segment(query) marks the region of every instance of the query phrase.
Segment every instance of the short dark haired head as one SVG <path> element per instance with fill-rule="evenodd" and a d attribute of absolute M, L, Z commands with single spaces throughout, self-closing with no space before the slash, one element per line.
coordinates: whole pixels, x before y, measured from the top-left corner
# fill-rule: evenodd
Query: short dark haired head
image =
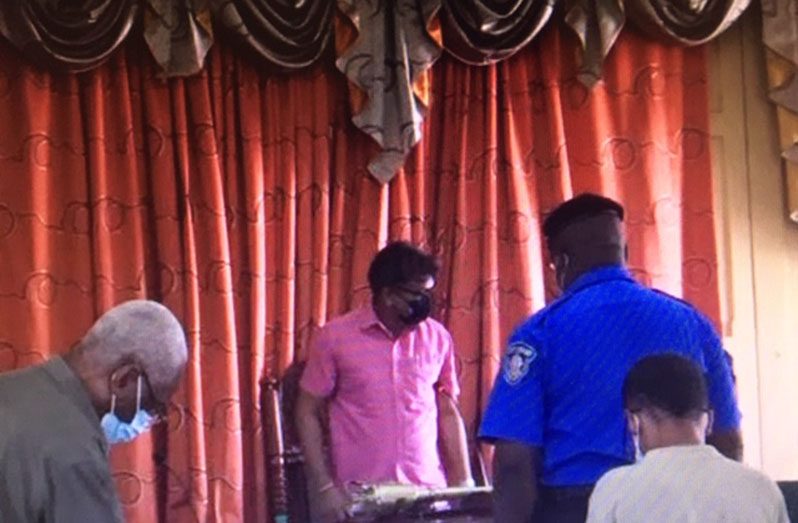
<path fill-rule="evenodd" d="M 636 363 L 626 377 L 623 387 L 624 406 L 629 410 L 634 411 L 644 408 L 657 408 L 676 418 L 691 418 L 708 410 L 709 405 L 706 381 L 701 368 L 693 361 L 681 355 L 673 353 L 666 353 L 645 357 Z"/>
<path fill-rule="evenodd" d="M 622 222 L 624 218 L 624 209 L 620 204 L 609 198 L 591 193 L 583 193 L 563 203 L 554 209 L 543 222 L 543 232 L 549 243 L 563 230 L 568 226 L 581 220 L 605 214 L 614 214 Z"/>
<path fill-rule="evenodd" d="M 391 243 L 377 253 L 371 264 L 368 273 L 368 279 L 371 290 L 376 295 L 384 288 L 405 284 L 413 280 L 429 277 L 436 278 L 439 268 L 439 264 L 436 258 L 407 242 L 400 241 Z"/>

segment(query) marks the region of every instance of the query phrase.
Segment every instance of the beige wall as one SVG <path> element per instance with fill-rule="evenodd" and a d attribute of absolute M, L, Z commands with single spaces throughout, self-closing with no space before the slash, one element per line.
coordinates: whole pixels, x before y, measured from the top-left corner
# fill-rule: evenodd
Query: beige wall
<path fill-rule="evenodd" d="M 765 77 L 759 13 L 752 8 L 740 22 L 709 47 L 710 99 L 716 194 L 724 314 L 726 321 L 725 342 L 735 359 L 746 449 L 746 461 L 778 479 L 798 480 L 798 226 L 787 220 L 784 183 L 779 155 L 775 111 L 766 98 Z"/>

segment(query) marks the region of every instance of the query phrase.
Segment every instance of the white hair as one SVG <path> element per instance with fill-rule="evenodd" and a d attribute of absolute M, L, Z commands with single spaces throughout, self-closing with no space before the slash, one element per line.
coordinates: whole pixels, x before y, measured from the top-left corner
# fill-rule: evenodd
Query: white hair
<path fill-rule="evenodd" d="M 109 371 L 124 363 L 138 363 L 146 374 L 150 384 L 155 389 L 169 389 L 180 377 L 187 360 L 187 350 L 185 334 L 180 323 L 170 310 L 157 302 L 146 300 L 133 300 L 114 307 L 101 316 L 88 331 L 80 345 L 80 349 L 89 360 L 104 371 Z"/>

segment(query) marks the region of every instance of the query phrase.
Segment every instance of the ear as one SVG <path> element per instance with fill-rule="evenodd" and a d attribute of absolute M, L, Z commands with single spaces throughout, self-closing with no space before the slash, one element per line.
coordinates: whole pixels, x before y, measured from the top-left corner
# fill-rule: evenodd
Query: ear
<path fill-rule="evenodd" d="M 110 381 L 110 385 L 111 393 L 115 394 L 119 396 L 121 392 L 128 388 L 137 386 L 138 377 L 142 374 L 138 366 L 132 363 L 127 363 L 120 366 L 111 374 Z"/>

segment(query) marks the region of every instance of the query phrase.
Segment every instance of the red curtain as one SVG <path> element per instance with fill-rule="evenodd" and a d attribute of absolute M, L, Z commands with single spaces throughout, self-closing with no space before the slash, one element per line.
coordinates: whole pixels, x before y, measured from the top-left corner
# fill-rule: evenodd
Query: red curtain
<path fill-rule="evenodd" d="M 439 254 L 444 262 L 437 313 L 452 331 L 457 345 L 464 411 L 472 433 L 496 372 L 503 343 L 512 327 L 551 298 L 553 288 L 538 230 L 543 212 L 581 190 L 599 191 L 618 198 L 627 206 L 632 268 L 643 281 L 687 297 L 714 318 L 718 311 L 704 50 L 662 46 L 625 32 L 606 64 L 605 80 L 591 91 L 576 82 L 572 40 L 553 27 L 517 56 L 493 67 L 475 68 L 444 57 L 433 69 L 431 105 L 423 142 L 391 186 L 381 186 L 365 172 L 373 144 L 349 123 L 347 83 L 331 66 L 286 76 L 266 76 L 222 46 L 213 47 L 205 72 L 194 78 L 163 81 L 149 58 L 132 43 L 100 69 L 79 75 L 53 75 L 33 69 L 7 44 L 0 45 L 0 205 L 0 370 L 32 365 L 68 349 L 102 311 L 123 300 L 145 296 L 163 301 L 183 320 L 190 342 L 190 362 L 184 383 L 171 405 L 169 426 L 113 452 L 114 475 L 129 521 L 206 522 L 265 521 L 266 487 L 258 397 L 261 377 L 279 375 L 295 357 L 303 358 L 310 330 L 368 298 L 365 274 L 372 255 L 390 238 L 413 239 Z"/>

